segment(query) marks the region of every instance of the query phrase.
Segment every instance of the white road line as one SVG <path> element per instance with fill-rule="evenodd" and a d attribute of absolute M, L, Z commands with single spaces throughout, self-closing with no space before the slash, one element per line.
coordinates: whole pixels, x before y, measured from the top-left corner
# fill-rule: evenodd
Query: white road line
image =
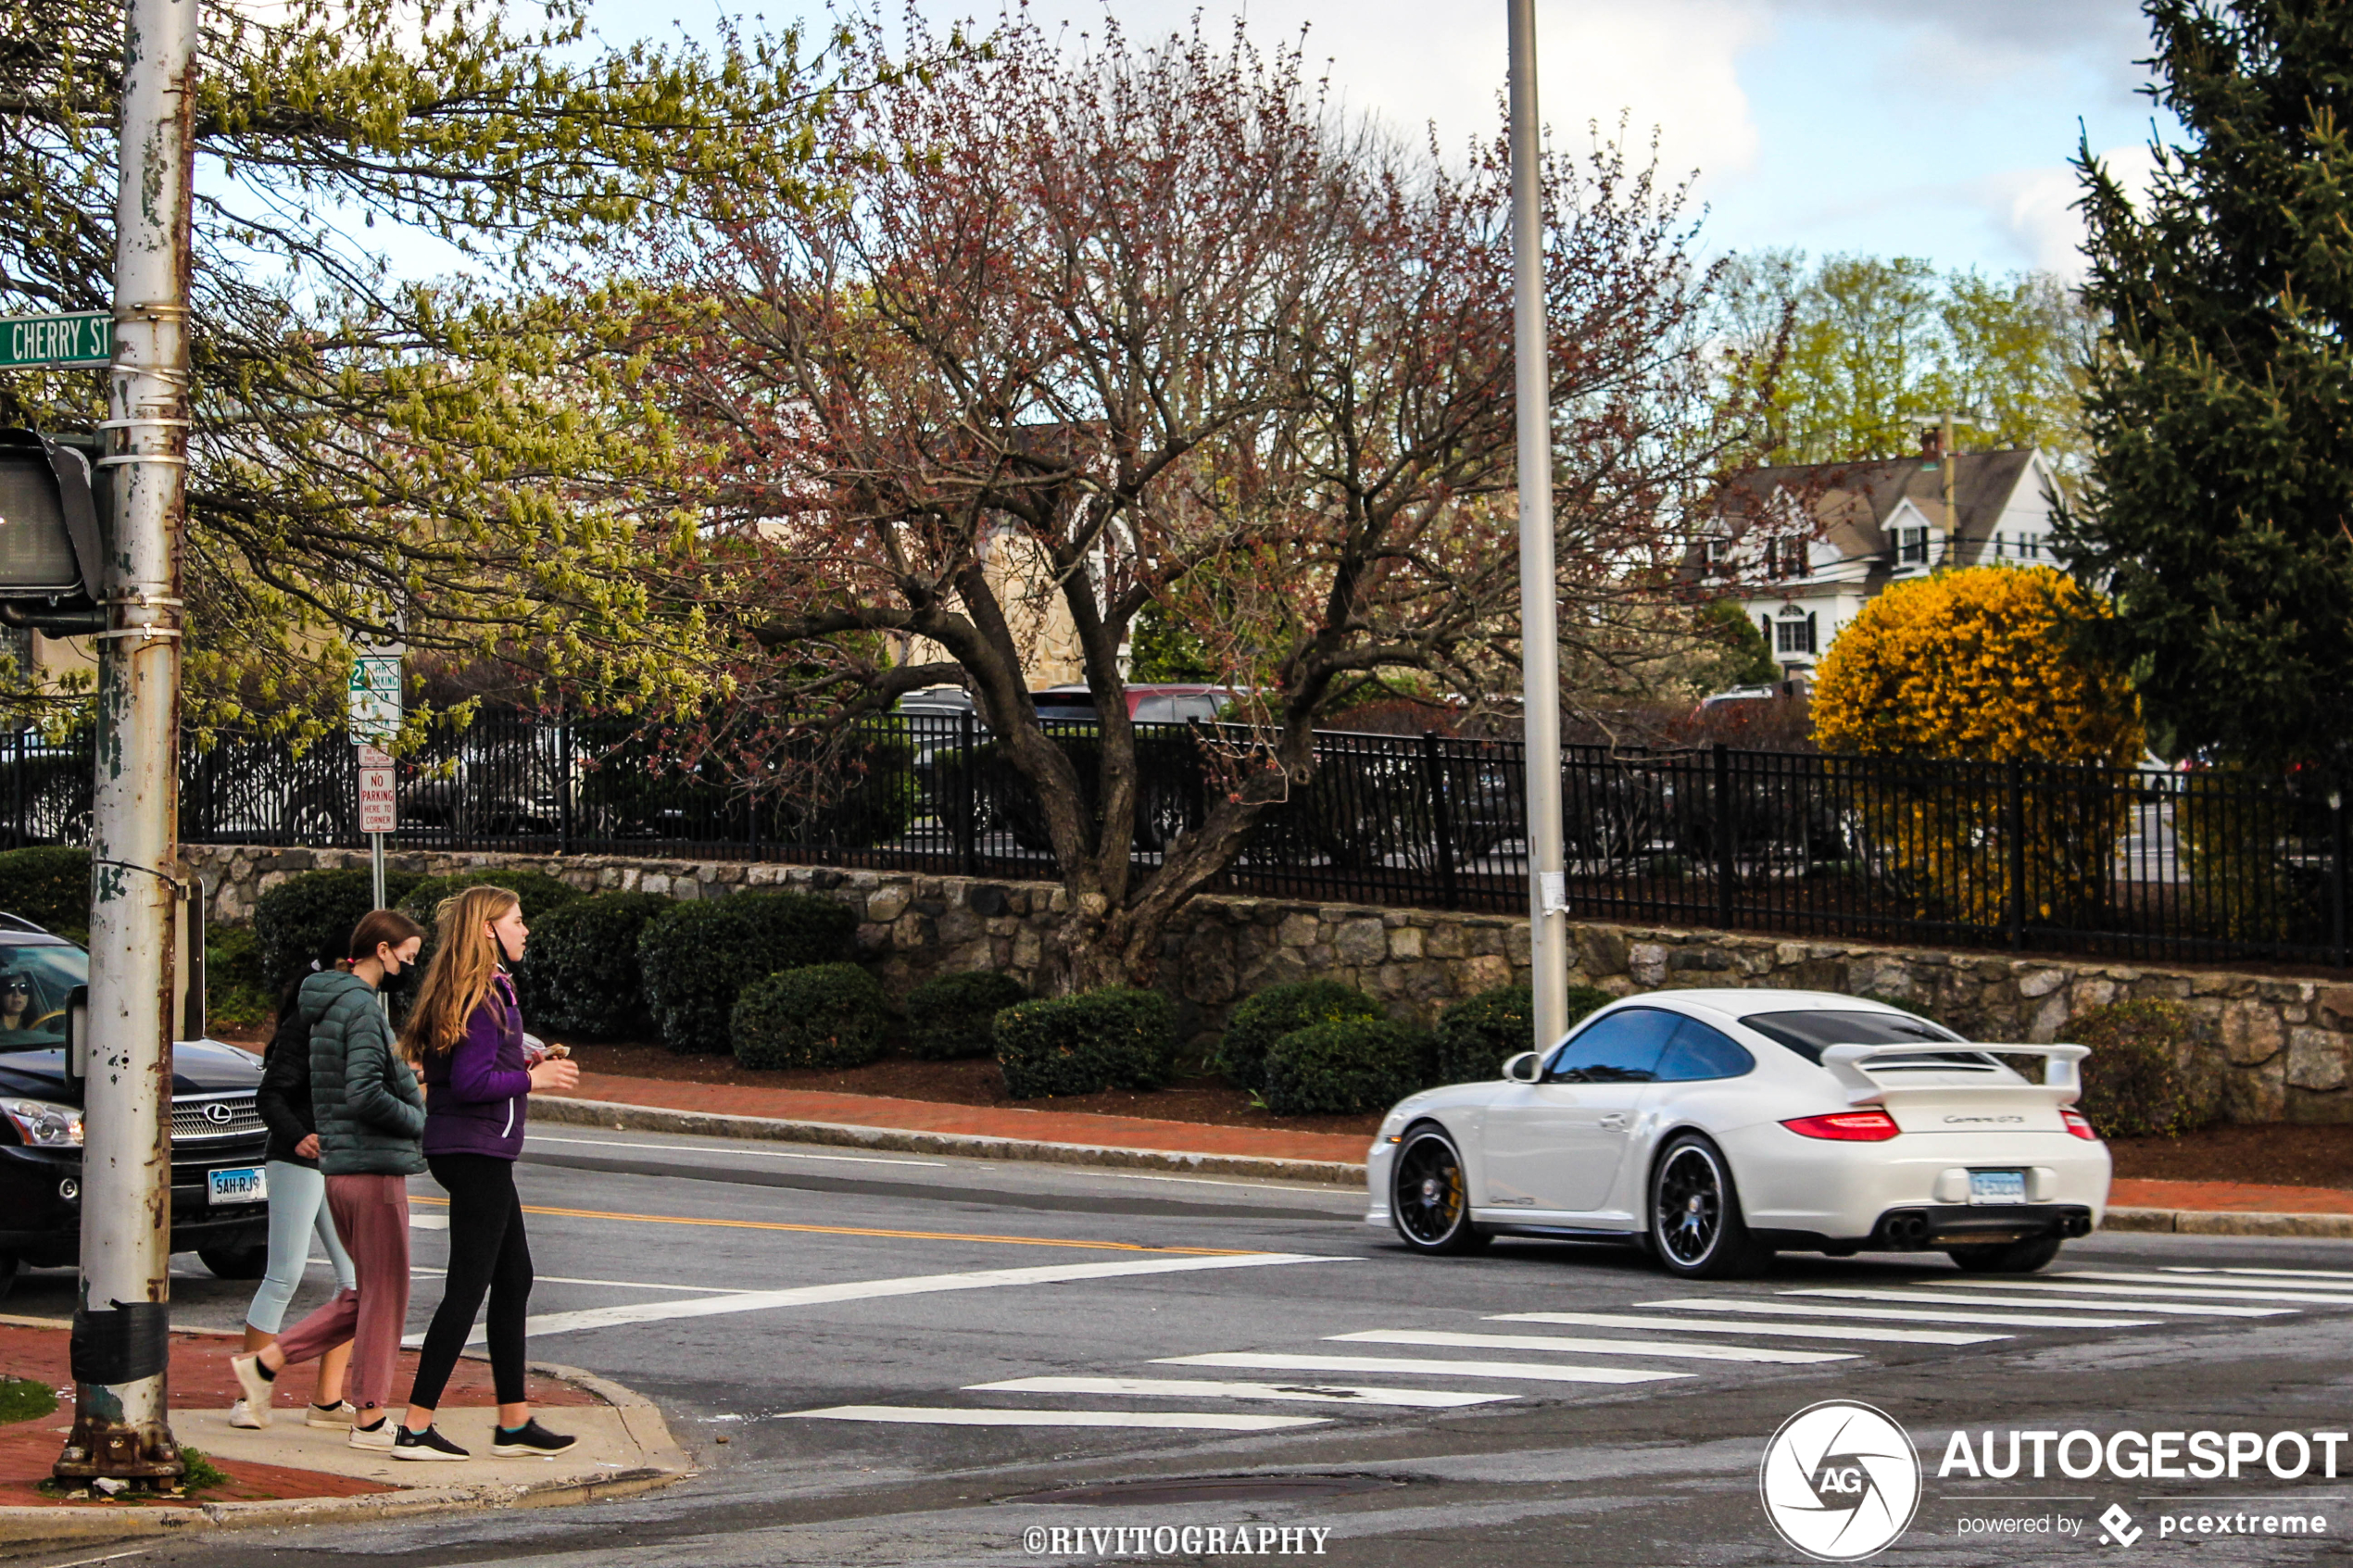
<path fill-rule="evenodd" d="M 1640 1302 L 1636 1306 L 1684 1311 L 1736 1311 L 1826 1319 L 2027 1327 L 2108 1328 L 2158 1326 L 2162 1320 L 2118 1318 L 2108 1319 L 2032 1314 L 1978 1313 L 1814 1305 L 1735 1298 L 1697 1298 Z M 1887 1298 L 1899 1300 L 1920 1299 L 1911 1296 L 1889 1292 Z"/>
<path fill-rule="evenodd" d="M 2162 1266 L 2160 1273 L 2167 1275 L 2184 1274 L 2314 1278 L 2343 1282 L 2347 1286 L 2353 1286 L 2353 1273 L 2345 1271 L 2233 1267 Z"/>
<path fill-rule="evenodd" d="M 2142 1272 L 2077 1270 L 2041 1275 L 2041 1279 L 2057 1281 L 2080 1280 L 2130 1283 L 2162 1287 L 2158 1294 L 2215 1294 L 2222 1291 L 2234 1298 L 2270 1289 L 2293 1294 L 2277 1297 L 2281 1299 L 2343 1300 L 2341 1292 L 2353 1286 L 2353 1280 L 2333 1286 L 2301 1284 L 2287 1278 L 2232 1278 L 2212 1274 L 2185 1279 L 2178 1273 Z M 2256 1294 L 2252 1298 L 2269 1298 Z"/>
<path fill-rule="evenodd" d="M 2053 1310 L 2116 1311 L 2127 1310 L 2173 1315 L 2255 1318 L 2292 1314 L 2292 1308 L 2266 1308 L 2146 1301 L 2137 1298 L 2125 1302 L 2060 1300 L 2032 1296 L 1975 1296 L 1958 1293 L 1850 1288 L 1808 1288 L 1783 1292 L 1794 1296 L 1968 1306 L 1981 1305 Z"/>
<path fill-rule="evenodd" d="M 1069 1283 L 1224 1269 L 1357 1261 L 1338 1256 L 1250 1252 L 1242 1255 L 1141 1260 L 945 1273 L 735 1293 L 676 1301 L 640 1303 L 536 1316 L 527 1319 L 526 1333 L 531 1336 L 744 1311 L 975 1289 Z M 486 1340 L 486 1328 L 477 1327 L 468 1343 Z M 422 1344 L 422 1335 L 404 1339 L 404 1345 Z"/>
<path fill-rule="evenodd" d="M 835 1162 L 847 1162 L 944 1168 L 948 1162 L 937 1160 L 812 1154 L 790 1150 L 752 1148 L 656 1144 L 555 1136 L 535 1134 L 529 1135 L 525 1149 L 544 1144 L 563 1144 L 603 1148 L 627 1148 L 678 1153 L 736 1155 L 749 1158 L 776 1158 Z"/>
<path fill-rule="evenodd" d="M 447 1215 L 428 1215 L 411 1213 L 408 1227 L 413 1230 L 446 1231 L 450 1227 Z"/>
<path fill-rule="evenodd" d="M 1814 1364 L 1856 1359 L 1854 1354 L 1649 1340 L 1623 1340 L 1527 1335 L 1481 1334 L 1441 1331 L 1372 1330 L 1326 1336 L 1328 1342 L 1343 1342 L 1656 1357 L 1733 1362 Z"/>
<path fill-rule="evenodd" d="M 2181 1298 L 2271 1301 L 2309 1305 L 2353 1305 L 2353 1295 L 2328 1295 L 2250 1286 L 2195 1286 L 2179 1285 L 2138 1286 L 2071 1282 L 2070 1275 L 2045 1280 L 2013 1279 L 1995 1280 L 1944 1279 L 1937 1282 L 1940 1288 L 1957 1286 L 1978 1289 L 2020 1290 L 2093 1296 Z"/>
<path fill-rule="evenodd" d="M 966 1391 L 1058 1393 L 1157 1398 L 1199 1398 L 1317 1402 L 1408 1408 L 1454 1408 L 1518 1399 L 1509 1393 L 1473 1393 L 1329 1385 L 1288 1385 L 1206 1380 L 1151 1379 L 1077 1376 L 1040 1376 L 967 1386 Z"/>
<path fill-rule="evenodd" d="M 1667 1329 L 1678 1333 L 1755 1334 L 1834 1340 L 1953 1346 L 1997 1341 L 2015 1337 L 2009 1335 L 1920 1329 L 1739 1322 L 1717 1319 L 1700 1320 L 1624 1314 L 1571 1312 L 1531 1312 L 1491 1315 L 1488 1321 L 1533 1323 L 1643 1329 Z"/>
<path fill-rule="evenodd" d="M 1257 1431 L 1327 1424 L 1326 1418 L 1169 1411 L 1148 1412 L 1013 1411 L 881 1406 L 844 1406 L 784 1413 L 785 1418 L 990 1427 L 1115 1428 Z"/>
<path fill-rule="evenodd" d="M 1692 1374 L 1513 1362 L 1317 1355 L 1272 1352 L 1222 1352 L 1183 1357 L 1158 1358 L 1153 1364 L 1327 1372 L 1341 1372 L 1517 1379 L 1564 1383 L 1629 1384 L 1685 1378 Z"/>

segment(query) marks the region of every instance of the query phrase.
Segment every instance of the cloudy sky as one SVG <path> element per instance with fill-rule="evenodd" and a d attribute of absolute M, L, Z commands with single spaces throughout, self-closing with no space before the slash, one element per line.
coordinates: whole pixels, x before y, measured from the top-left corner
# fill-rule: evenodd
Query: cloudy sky
<path fill-rule="evenodd" d="M 2128 175 L 2144 167 L 2153 106 L 2139 94 L 2147 41 L 2136 0 L 1537 0 L 1541 90 L 1545 116 L 1559 139 L 1628 114 L 1639 138 L 1656 129 L 1667 169 L 1697 171 L 1709 250 L 1780 247 L 1926 257 L 1945 267 L 2079 269 L 2070 157 L 2080 131 Z M 1502 0 L 1035 0 L 1039 20 L 1081 31 L 1114 15 L 1134 41 L 1180 29 L 1198 8 L 1214 28 L 1245 9 L 1252 32 L 1269 44 L 1306 30 L 1306 47 L 1351 107 L 1372 109 L 1409 131 L 1433 121 L 1448 145 L 1494 126 L 1507 51 Z M 594 0 L 593 25 L 611 42 L 706 28 L 723 6 L 712 0 Z M 917 0 L 914 8 L 936 22 L 996 15 L 998 5 Z M 825 21 L 821 0 L 742 0 L 762 6 L 771 20 Z"/>

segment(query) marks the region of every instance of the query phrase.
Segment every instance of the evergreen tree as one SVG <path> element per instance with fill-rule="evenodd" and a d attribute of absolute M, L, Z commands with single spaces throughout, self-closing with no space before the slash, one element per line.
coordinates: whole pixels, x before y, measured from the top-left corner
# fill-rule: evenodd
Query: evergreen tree
<path fill-rule="evenodd" d="M 2161 147 L 2149 192 L 2136 207 L 2108 170 L 2082 150 L 2092 274 L 2086 295 L 2112 321 L 2093 367 L 2085 408 L 2094 447 L 2089 497 L 2067 522 L 2064 548 L 2073 571 L 2114 595 L 2116 618 L 2088 628 L 2133 675 L 2160 748 L 2270 766 L 2322 761 L 2341 779 L 2353 752 L 2353 534 L 2347 532 L 2353 489 L 2353 151 L 2345 126 L 2353 104 L 2353 7 L 2325 0 L 2147 0 L 2160 80 L 2150 91 L 2188 130 L 2185 146 Z"/>

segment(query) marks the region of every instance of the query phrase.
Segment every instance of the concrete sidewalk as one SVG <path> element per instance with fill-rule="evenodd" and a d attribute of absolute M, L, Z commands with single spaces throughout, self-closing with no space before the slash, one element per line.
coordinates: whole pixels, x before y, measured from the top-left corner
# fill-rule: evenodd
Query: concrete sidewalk
<path fill-rule="evenodd" d="M 975 1106 L 748 1085 L 706 1085 L 585 1073 L 576 1097 L 535 1096 L 530 1103 L 534 1120 L 632 1130 L 859 1147 L 986 1159 L 1151 1168 L 1362 1185 L 1368 1138 L 1040 1110 Z M 2117 1230 L 2353 1238 L 2353 1190 L 2120 1179 L 2114 1184 L 2105 1227 Z"/>
<path fill-rule="evenodd" d="M 0 1315 L 0 1371 L 52 1386 L 64 1400 L 53 1414 L 0 1426 L 0 1546 L 15 1548 L 149 1537 L 212 1527 L 318 1523 L 474 1509 L 579 1502 L 650 1489 L 690 1474 L 692 1467 L 651 1402 L 623 1387 L 574 1369 L 535 1363 L 525 1392 L 551 1427 L 580 1438 L 563 1456 L 498 1461 L 486 1453 L 497 1411 L 486 1363 L 471 1357 L 460 1361 L 436 1424 L 477 1456 L 463 1462 L 419 1464 L 349 1447 L 342 1431 L 310 1428 L 302 1422 L 309 1379 L 297 1375 L 282 1387 L 271 1427 L 257 1431 L 230 1427 L 226 1410 L 238 1392 L 225 1362 L 239 1336 L 217 1331 L 175 1330 L 171 1349 L 172 1430 L 183 1448 L 201 1453 L 225 1478 L 190 1497 L 116 1500 L 42 1486 L 70 1424 L 69 1322 Z M 405 1387 L 413 1369 L 414 1352 L 405 1352 L 395 1386 Z"/>

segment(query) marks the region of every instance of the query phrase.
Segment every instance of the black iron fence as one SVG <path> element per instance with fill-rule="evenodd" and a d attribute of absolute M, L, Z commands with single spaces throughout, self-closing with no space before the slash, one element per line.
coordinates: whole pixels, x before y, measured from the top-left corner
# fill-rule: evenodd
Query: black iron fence
<path fill-rule="evenodd" d="M 2340 797 L 2313 784 L 2234 771 L 1908 761 L 1718 748 L 1652 752 L 1571 747 L 1563 776 L 1567 907 L 1582 918 L 2151 959 L 2240 959 L 2347 965 L 2347 820 Z M 681 769 L 625 724 L 536 722 L 495 714 L 400 762 L 398 848 L 773 859 L 1003 877 L 1051 875 L 1046 822 L 1030 789 L 970 716 L 902 716 L 874 721 L 822 769 L 781 768 L 820 785 L 755 795 L 716 768 Z M 1227 888 L 1297 898 L 1515 911 L 1527 908 L 1525 756 L 1518 743 L 1333 733 L 1319 736 L 1315 774 L 1264 819 L 1223 880 Z M 359 847 L 357 774 L 350 747 L 227 740 L 182 760 L 181 835 L 189 842 Z M 1248 734 L 1214 726 L 1140 725 L 1137 860 L 1152 865 L 1248 761 Z M 86 842 L 93 769 L 87 738 L 51 743 L 22 734 L 0 742 L 0 838 L 15 844 Z M 1088 724 L 1049 724 L 1091 790 L 1097 741 Z"/>

